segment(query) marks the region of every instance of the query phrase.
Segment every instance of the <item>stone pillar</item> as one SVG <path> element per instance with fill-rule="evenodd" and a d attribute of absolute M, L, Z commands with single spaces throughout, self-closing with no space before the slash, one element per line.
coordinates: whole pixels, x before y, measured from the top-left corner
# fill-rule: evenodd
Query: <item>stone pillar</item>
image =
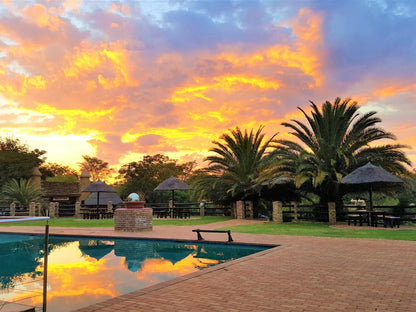
<path fill-rule="evenodd" d="M 41 173 L 37 167 L 34 167 L 32 171 L 31 175 L 29 179 L 29 181 L 35 185 L 36 187 L 41 188 L 41 178 L 42 174 Z"/>
<path fill-rule="evenodd" d="M 236 204 L 236 219 L 244 219 L 244 202 L 242 201 L 237 201 Z"/>
<path fill-rule="evenodd" d="M 76 218 L 80 218 L 81 216 L 81 204 L 80 202 L 76 202 L 75 205 L 75 213 L 74 217 Z"/>
<path fill-rule="evenodd" d="M 111 212 L 112 214 L 113 210 L 113 205 L 112 201 L 109 201 L 107 204 L 107 212 Z"/>
<path fill-rule="evenodd" d="M 283 211 L 282 202 L 278 201 L 274 201 L 273 204 L 273 221 L 279 223 L 283 223 Z"/>
<path fill-rule="evenodd" d="M 298 203 L 296 202 L 291 202 L 291 204 L 293 207 L 293 220 L 292 222 L 298 223 L 299 221 L 298 217 L 299 217 L 298 207 Z"/>
<path fill-rule="evenodd" d="M 36 204 L 34 202 L 30 202 L 29 205 L 29 216 L 33 217 L 36 216 Z"/>
<path fill-rule="evenodd" d="M 87 169 L 83 169 L 80 176 L 79 189 L 81 195 L 80 196 L 79 200 L 80 202 L 85 201 L 90 194 L 89 192 L 82 192 L 83 190 L 91 184 L 90 177 L 91 177 Z"/>
<path fill-rule="evenodd" d="M 54 218 L 59 216 L 59 203 L 51 202 L 49 204 L 49 216 L 50 218 Z"/>
<path fill-rule="evenodd" d="M 200 204 L 200 215 L 201 217 L 205 216 L 205 207 L 206 203 L 205 200 L 202 200 Z"/>
<path fill-rule="evenodd" d="M 41 203 L 37 202 L 39 203 L 35 203 L 35 214 L 36 216 L 40 216 L 42 215 L 41 212 Z"/>
<path fill-rule="evenodd" d="M 336 206 L 334 202 L 330 202 L 329 201 L 328 206 L 329 224 L 336 224 Z"/>
<path fill-rule="evenodd" d="M 253 202 L 251 201 L 246 201 L 244 202 L 245 208 L 245 219 L 253 219 L 254 215 L 253 217 Z"/>
<path fill-rule="evenodd" d="M 11 203 L 10 206 L 10 216 L 15 216 L 16 214 L 16 205 L 15 203 Z"/>

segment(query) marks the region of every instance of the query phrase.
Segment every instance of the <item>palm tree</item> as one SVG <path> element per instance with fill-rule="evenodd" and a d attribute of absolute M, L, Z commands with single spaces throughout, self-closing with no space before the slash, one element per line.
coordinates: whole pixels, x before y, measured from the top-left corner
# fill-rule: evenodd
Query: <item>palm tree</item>
<path fill-rule="evenodd" d="M 342 177 L 347 174 L 370 161 L 393 173 L 402 173 L 406 172 L 405 164 L 411 164 L 401 149 L 407 147 L 399 144 L 374 145 L 381 140 L 396 140 L 396 136 L 376 126 L 381 122 L 374 111 L 366 113 L 362 115 L 358 113 L 359 107 L 357 103 L 348 98 L 343 100 L 337 97 L 333 103 L 327 101 L 323 103 L 321 109 L 311 101 L 311 112 L 309 116 L 303 109 L 298 108 L 307 119 L 307 123 L 303 123 L 295 119 L 281 124 L 292 130 L 289 132 L 297 138 L 298 142 L 287 140 L 279 140 L 280 146 L 277 151 L 278 159 L 276 168 L 281 172 L 290 173 L 294 179 L 297 187 L 309 185 L 313 188 L 316 194 L 320 196 L 321 203 L 332 201 L 340 203 L 341 199 L 339 185 Z"/>
<path fill-rule="evenodd" d="M 22 179 L 18 181 L 16 179 L 12 179 L 3 186 L 2 191 L 2 196 L 4 199 L 16 202 L 23 206 L 28 206 L 30 202 L 40 200 L 43 195 L 43 191 L 36 185 L 31 182 L 30 180 Z"/>
<path fill-rule="evenodd" d="M 209 150 L 215 154 L 207 157 L 205 161 L 209 161 L 209 167 L 207 171 L 211 174 L 211 180 L 217 178 L 217 183 L 213 184 L 215 187 L 224 188 L 218 185 L 227 185 L 227 192 L 231 197 L 243 199 L 247 198 L 254 193 L 252 188 L 255 184 L 260 172 L 265 168 L 270 159 L 269 154 L 269 150 L 275 147 L 276 140 L 274 139 L 277 134 L 276 132 L 270 139 L 266 140 L 263 133 L 262 133 L 264 126 L 260 126 L 256 132 L 251 131 L 248 133 L 246 129 L 243 133 L 237 126 L 230 134 L 226 133 L 221 136 L 221 141 L 214 141 L 215 146 Z"/>

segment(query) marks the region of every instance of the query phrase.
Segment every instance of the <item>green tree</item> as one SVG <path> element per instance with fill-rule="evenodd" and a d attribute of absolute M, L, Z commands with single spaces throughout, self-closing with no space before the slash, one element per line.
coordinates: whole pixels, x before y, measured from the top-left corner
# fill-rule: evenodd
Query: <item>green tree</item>
<path fill-rule="evenodd" d="M 78 172 L 68 166 L 61 165 L 56 163 L 47 163 L 42 165 L 39 169 L 42 175 L 42 179 L 44 179 L 48 181 L 63 182 L 76 182 L 78 179 Z"/>
<path fill-rule="evenodd" d="M 36 185 L 29 180 L 23 179 L 18 180 L 12 179 L 3 186 L 2 191 L 2 199 L 17 203 L 24 207 L 28 206 L 30 202 L 38 201 L 42 199 L 43 194 L 42 190 Z"/>
<path fill-rule="evenodd" d="M 236 199 L 256 199 L 259 193 L 254 188 L 261 172 L 266 169 L 271 160 L 270 153 L 276 146 L 276 132 L 270 139 L 265 139 L 265 135 L 262 132 L 265 126 L 260 126 L 255 133 L 252 129 L 248 134 L 247 129 L 243 132 L 237 127 L 229 133 L 225 133 L 220 137 L 220 141 L 213 141 L 214 147 L 209 150 L 214 153 L 205 159 L 210 162 L 207 171 L 209 175 L 198 182 L 203 189 L 205 184 L 205 186 L 214 189 L 226 191 L 226 195 L 230 201 Z M 211 190 L 207 190 L 207 195 Z"/>
<path fill-rule="evenodd" d="M 4 185 L 8 181 L 13 178 L 17 179 L 24 178 L 28 179 L 30 176 L 34 167 L 40 166 L 45 160 L 42 156 L 47 152 L 38 149 L 30 150 L 29 147 L 21 143 L 19 139 L 5 138 L 0 138 L 0 185 Z"/>
<path fill-rule="evenodd" d="M 124 181 L 123 185 L 119 188 L 121 197 L 126 198 L 130 193 L 135 192 L 144 195 L 147 202 L 164 202 L 171 198 L 169 192 L 155 192 L 154 189 L 159 184 L 171 176 L 184 180 L 190 175 L 195 164 L 195 162 L 189 162 L 182 164 L 178 164 L 176 160 L 171 159 L 167 156 L 157 154 L 155 155 L 148 155 L 144 156 L 142 161 L 129 163 L 122 166 L 119 171 L 120 176 Z M 178 191 L 177 201 L 185 200 L 179 196 L 185 195 Z"/>
<path fill-rule="evenodd" d="M 80 163 L 80 166 L 85 169 L 87 169 L 91 176 L 92 181 L 94 182 L 100 180 L 105 180 L 112 172 L 112 171 L 109 167 L 109 166 L 108 162 L 106 162 L 96 157 L 93 157 L 86 155 L 81 156 L 83 157 L 84 161 Z"/>
<path fill-rule="evenodd" d="M 320 198 L 321 203 L 332 201 L 337 202 L 340 208 L 342 196 L 340 189 L 340 182 L 342 177 L 370 161 L 374 164 L 382 167 L 390 172 L 398 174 L 406 172 L 405 164 L 411 164 L 402 150 L 406 146 L 398 144 L 391 144 L 381 145 L 379 140 L 396 140 L 395 135 L 377 126 L 381 121 L 374 111 L 363 114 L 358 113 L 359 105 L 349 99 L 336 98 L 333 103 L 326 101 L 320 109 L 315 103 L 311 102 L 311 111 L 310 115 L 302 109 L 298 108 L 303 114 L 306 119 L 307 123 L 296 120 L 282 124 L 291 130 L 291 134 L 296 137 L 298 141 L 284 140 L 279 140 L 280 146 L 277 150 L 278 157 L 275 166 L 277 172 L 283 172 L 291 175 L 294 179 L 297 187 L 310 187 Z"/>

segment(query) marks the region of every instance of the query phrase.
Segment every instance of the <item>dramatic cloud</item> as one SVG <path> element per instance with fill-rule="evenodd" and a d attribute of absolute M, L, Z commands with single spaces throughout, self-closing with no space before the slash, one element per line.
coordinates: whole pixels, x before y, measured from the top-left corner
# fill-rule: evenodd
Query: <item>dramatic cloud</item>
<path fill-rule="evenodd" d="M 278 131 L 280 136 L 288 136 L 280 124 L 288 119 L 303 118 L 296 107 L 308 108 L 309 100 L 319 103 L 337 97 L 350 97 L 360 102 L 363 111 L 376 110 L 383 121 L 382 126 L 397 135 L 398 142 L 415 147 L 416 83 L 414 76 L 416 69 L 416 38 L 412 32 L 416 27 L 416 4 L 408 1 L 357 0 L 345 1 L 230 0 L 212 1 L 45 1 L 4 2 L 0 7 L 0 136 L 14 136 L 33 147 L 47 150 L 48 161 L 77 166 L 84 154 L 95 155 L 108 162 L 116 169 L 127 162 L 140 160 L 146 154 L 162 153 L 176 159 L 202 161 L 213 141 L 228 129 L 238 126 L 243 129 L 257 128 L 262 123 L 269 135 Z M 416 153 L 409 149 L 408 156 L 416 162 Z"/>

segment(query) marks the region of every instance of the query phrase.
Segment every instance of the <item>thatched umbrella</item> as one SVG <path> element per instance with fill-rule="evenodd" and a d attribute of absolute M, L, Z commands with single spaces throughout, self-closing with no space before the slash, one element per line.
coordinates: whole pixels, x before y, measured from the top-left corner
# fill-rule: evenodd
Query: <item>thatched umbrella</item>
<path fill-rule="evenodd" d="M 171 177 L 167 179 L 158 185 L 154 190 L 157 191 L 171 191 L 172 193 L 172 206 L 174 202 L 174 191 L 177 190 L 190 190 L 191 188 L 189 185 L 175 177 L 171 176 Z"/>
<path fill-rule="evenodd" d="M 97 194 L 97 200 L 96 205 L 97 203 L 97 208 L 99 208 L 100 194 L 101 193 L 116 193 L 116 191 L 113 187 L 106 184 L 105 182 L 99 180 L 97 181 L 92 183 L 81 192 L 89 192 L 93 193 L 96 192 Z"/>
<path fill-rule="evenodd" d="M 341 183 L 344 184 L 359 184 L 368 185 L 369 191 L 370 210 L 373 210 L 372 195 L 373 187 L 376 185 L 383 185 L 393 183 L 403 183 L 403 180 L 393 175 L 384 169 L 380 167 L 374 165 L 369 162 L 365 165 L 358 168 L 349 174 L 342 178 Z"/>

